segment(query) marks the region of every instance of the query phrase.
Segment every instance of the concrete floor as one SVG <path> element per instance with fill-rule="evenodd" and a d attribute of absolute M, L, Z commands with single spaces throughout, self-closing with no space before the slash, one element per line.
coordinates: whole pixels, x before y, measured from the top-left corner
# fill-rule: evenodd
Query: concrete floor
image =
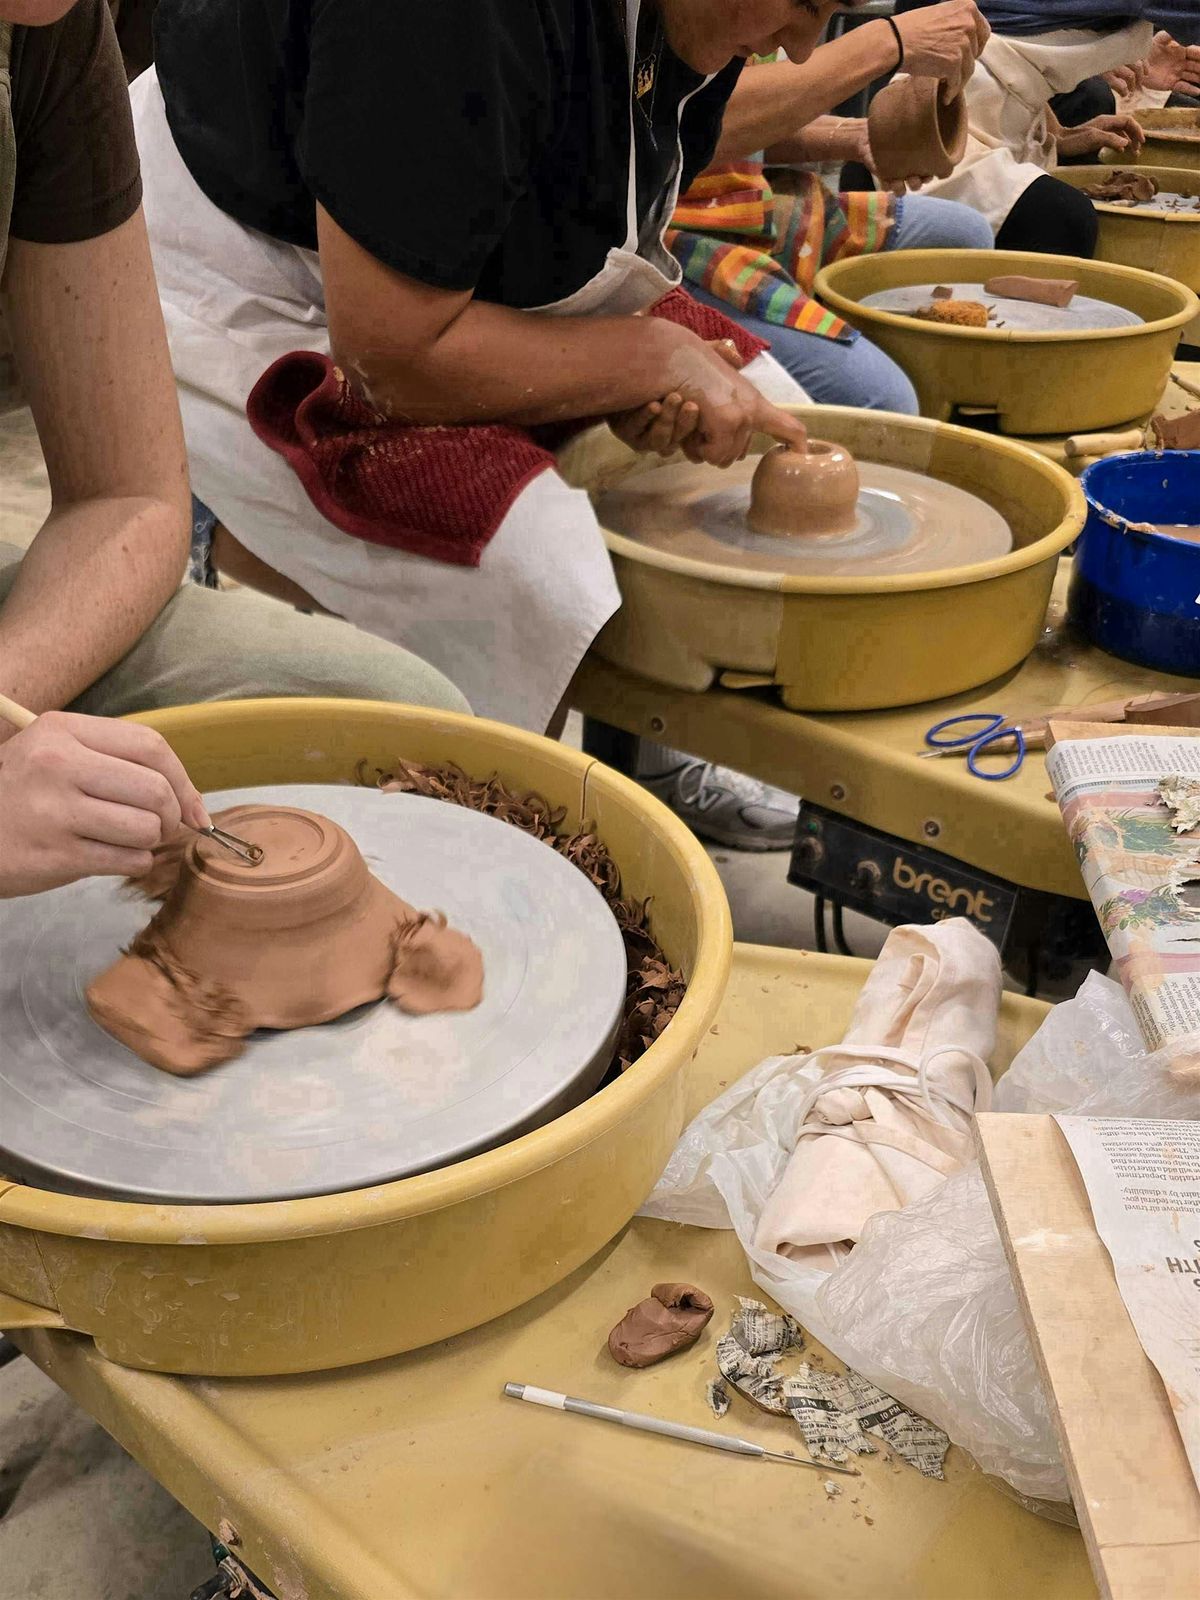
<path fill-rule="evenodd" d="M 0 1370 L 0 1600 L 184 1600 L 213 1571 L 205 1531 L 93 1422 L 29 1363 L 20 1360 Z M 813 897 L 786 884 L 787 853 L 760 855 L 712 851 L 731 902 L 736 936 L 743 941 L 814 948 Z M 0 416 L 0 542 L 26 545 L 47 512 L 49 495 L 39 447 L 28 411 L 17 409 Z M 876 955 L 887 932 L 881 925 L 851 913 L 844 919 L 848 941 L 857 954 Z M 573 719 L 566 737 L 578 743 L 579 719 Z"/>

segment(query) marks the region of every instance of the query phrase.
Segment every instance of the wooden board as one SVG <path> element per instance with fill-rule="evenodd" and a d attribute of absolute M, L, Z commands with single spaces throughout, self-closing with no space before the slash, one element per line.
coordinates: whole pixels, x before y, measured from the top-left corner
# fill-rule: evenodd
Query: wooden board
<path fill-rule="evenodd" d="M 1086 1191 L 1068 1143 L 1051 1117 L 987 1114 L 976 1119 L 983 1170 L 1041 1372 L 1047 1384 L 1077 1512 L 1099 1588 L 1107 1600 L 1190 1600 L 1200 1592 L 1200 1497 L 1159 1375 L 1144 1353 L 1120 1295 L 1108 1252 L 1096 1231 Z"/>

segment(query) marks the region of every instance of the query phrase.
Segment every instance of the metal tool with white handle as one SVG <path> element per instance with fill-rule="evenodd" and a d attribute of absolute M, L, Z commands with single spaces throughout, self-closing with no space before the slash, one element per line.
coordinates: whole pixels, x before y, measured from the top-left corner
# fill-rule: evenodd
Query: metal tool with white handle
<path fill-rule="evenodd" d="M 503 1390 L 505 1396 L 558 1410 L 616 1423 L 623 1426 L 758 1459 L 769 1459 L 821 1471 L 859 1476 L 857 1469 L 821 1461 L 806 1460 L 786 1453 L 772 1451 L 751 1441 L 713 1431 L 621 1409 L 606 1406 L 526 1384 L 508 1383 Z"/>

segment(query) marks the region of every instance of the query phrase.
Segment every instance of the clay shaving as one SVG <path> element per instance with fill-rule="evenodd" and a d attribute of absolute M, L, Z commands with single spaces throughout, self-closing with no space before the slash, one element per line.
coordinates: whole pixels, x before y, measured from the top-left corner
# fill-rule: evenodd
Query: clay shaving
<path fill-rule="evenodd" d="M 614 1055 L 614 1067 L 623 1072 L 655 1042 L 675 1014 L 687 990 L 683 975 L 671 966 L 647 927 L 649 902 L 622 898 L 620 872 L 607 848 L 592 829 L 585 828 L 570 834 L 564 827 L 566 807 L 553 808 L 537 793 L 519 794 L 494 775 L 485 780 L 472 778 L 455 764 L 433 766 L 398 758 L 391 772 L 376 769 L 373 779 L 366 763 L 359 763 L 358 782 L 389 792 L 408 793 L 444 801 L 498 818 L 547 843 L 585 874 L 603 896 L 620 927 L 628 959 L 625 1009 Z"/>
<path fill-rule="evenodd" d="M 617 1362 L 626 1367 L 645 1368 L 695 1344 L 714 1313 L 713 1302 L 703 1291 L 684 1283 L 659 1283 L 652 1288 L 649 1297 L 630 1309 L 610 1333 L 607 1341 L 609 1352 Z"/>
<path fill-rule="evenodd" d="M 930 305 L 916 309 L 912 315 L 918 319 L 946 325 L 981 328 L 986 328 L 989 323 L 989 309 L 980 302 L 943 298 L 933 300 Z"/>
<path fill-rule="evenodd" d="M 1100 182 L 1086 186 L 1082 192 L 1093 201 L 1134 205 L 1143 204 L 1153 199 L 1159 192 L 1159 185 L 1156 179 L 1146 174 L 1122 170 L 1114 173 Z"/>

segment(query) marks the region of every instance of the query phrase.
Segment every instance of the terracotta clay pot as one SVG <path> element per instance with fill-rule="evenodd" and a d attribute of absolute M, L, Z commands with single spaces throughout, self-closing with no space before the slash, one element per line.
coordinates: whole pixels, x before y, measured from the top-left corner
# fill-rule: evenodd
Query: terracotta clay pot
<path fill-rule="evenodd" d="M 845 448 L 827 441 L 810 439 L 804 452 L 782 444 L 764 454 L 752 482 L 748 523 L 755 532 L 785 538 L 830 536 L 847 532 L 855 525 L 860 484 L 856 461 Z"/>
<path fill-rule="evenodd" d="M 882 89 L 871 102 L 868 119 L 868 136 L 877 175 L 884 184 L 904 180 L 910 177 L 949 178 L 965 153 L 968 131 L 966 106 L 961 94 L 947 102 L 943 97 L 943 85 L 939 80 L 927 77 L 900 78 Z"/>
<path fill-rule="evenodd" d="M 122 959 L 88 986 L 87 1005 L 100 1025 L 152 1064 L 184 1076 L 240 1054 L 244 1037 L 257 1028 L 290 1029 L 320 1024 L 389 994 L 407 1012 L 471 1009 L 481 994 L 480 955 L 470 940 L 410 907 L 372 875 L 349 834 L 328 818 L 287 806 L 253 805 L 230 808 L 218 818 L 222 829 L 263 849 L 261 862 L 252 865 L 202 835 L 184 847 L 176 880 L 157 914 Z"/>

